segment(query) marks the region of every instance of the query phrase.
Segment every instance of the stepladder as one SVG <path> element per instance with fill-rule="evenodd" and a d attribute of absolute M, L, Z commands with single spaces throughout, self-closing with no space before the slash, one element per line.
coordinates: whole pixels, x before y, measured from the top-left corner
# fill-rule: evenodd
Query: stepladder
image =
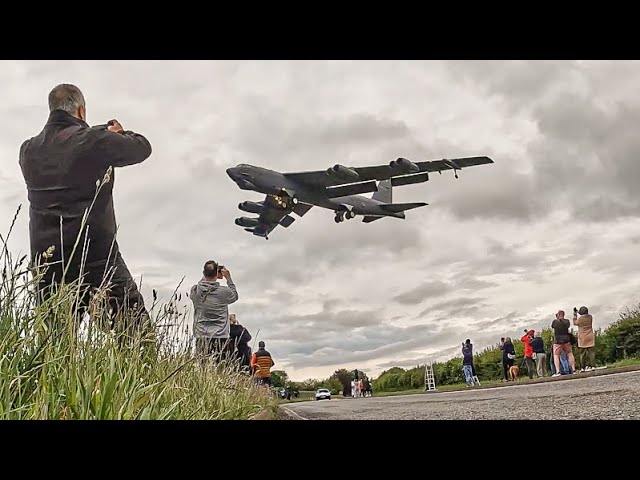
<path fill-rule="evenodd" d="M 428 362 L 425 366 L 425 391 L 435 391 L 436 389 L 435 378 L 432 363 Z"/>

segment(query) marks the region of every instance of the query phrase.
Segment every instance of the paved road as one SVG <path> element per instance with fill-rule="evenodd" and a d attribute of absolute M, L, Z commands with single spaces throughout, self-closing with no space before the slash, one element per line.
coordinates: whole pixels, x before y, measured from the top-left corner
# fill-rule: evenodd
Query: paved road
<path fill-rule="evenodd" d="M 455 419 L 632 419 L 640 419 L 640 371 L 611 374 L 533 384 L 451 392 L 426 393 L 402 396 L 303 402 L 287 404 L 285 408 L 306 419 L 370 419 L 374 420 Z"/>

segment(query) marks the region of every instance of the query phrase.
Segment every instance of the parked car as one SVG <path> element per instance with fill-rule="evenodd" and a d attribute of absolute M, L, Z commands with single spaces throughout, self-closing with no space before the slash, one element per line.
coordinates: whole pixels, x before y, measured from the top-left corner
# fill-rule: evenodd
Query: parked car
<path fill-rule="evenodd" d="M 331 394 L 330 390 L 323 388 L 321 388 L 316 391 L 315 395 L 315 399 L 317 400 L 326 399 L 331 399 Z"/>

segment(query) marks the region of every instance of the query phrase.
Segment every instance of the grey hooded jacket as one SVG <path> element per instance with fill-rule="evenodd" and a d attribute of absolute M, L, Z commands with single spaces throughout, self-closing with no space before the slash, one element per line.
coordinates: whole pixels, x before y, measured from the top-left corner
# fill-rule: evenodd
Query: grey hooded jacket
<path fill-rule="evenodd" d="M 194 307 L 194 334 L 196 338 L 228 338 L 230 334 L 230 327 L 228 315 L 228 305 L 233 303 L 238 300 L 238 294 L 235 286 L 231 278 L 227 282 L 227 286 L 223 286 L 217 281 L 213 281 L 202 278 L 198 283 L 191 288 L 190 297 Z"/>

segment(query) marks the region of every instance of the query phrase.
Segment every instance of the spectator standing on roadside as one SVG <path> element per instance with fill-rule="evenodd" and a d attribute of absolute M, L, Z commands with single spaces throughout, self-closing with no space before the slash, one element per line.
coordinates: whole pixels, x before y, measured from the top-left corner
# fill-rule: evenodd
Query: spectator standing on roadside
<path fill-rule="evenodd" d="M 534 330 L 525 330 L 525 335 L 520 339 L 524 345 L 524 362 L 527 368 L 528 375 L 531 380 L 534 374 L 535 368 L 535 364 L 533 358 L 533 349 L 530 344 L 535 332 Z"/>
<path fill-rule="evenodd" d="M 569 359 L 571 373 L 575 373 L 575 360 L 572 349 L 569 332 L 570 324 L 569 320 L 564 317 L 565 313 L 563 310 L 559 310 L 556 314 L 556 319 L 553 320 L 551 327 L 554 331 L 554 340 L 553 349 L 554 363 L 556 372 L 551 376 L 556 377 L 561 375 L 560 370 L 560 358 L 561 352 L 565 352 Z"/>
<path fill-rule="evenodd" d="M 587 371 L 594 370 L 596 365 L 595 358 L 595 334 L 593 328 L 593 318 L 586 306 L 582 306 L 577 312 L 574 307 L 573 324 L 578 327 L 578 346 L 580 354 L 581 371 Z M 587 361 L 588 360 L 589 365 L 587 368 Z"/>
<path fill-rule="evenodd" d="M 504 377 L 505 381 L 509 381 L 508 371 L 510 367 L 514 365 L 514 362 L 516 357 L 515 348 L 510 337 L 506 337 L 503 342 L 501 347 L 502 351 L 502 361 L 503 365 Z"/>
<path fill-rule="evenodd" d="M 530 344 L 533 350 L 534 359 L 536 364 L 537 373 L 539 377 L 543 377 L 548 376 L 547 363 L 544 342 L 541 336 L 541 332 L 537 331 L 534 335 L 534 337 L 531 341 Z"/>
<path fill-rule="evenodd" d="M 471 386 L 474 384 L 473 373 L 473 346 L 470 341 L 470 339 L 466 339 L 466 341 L 462 344 L 463 366 L 463 370 L 465 377 L 465 381 L 467 386 Z"/>

